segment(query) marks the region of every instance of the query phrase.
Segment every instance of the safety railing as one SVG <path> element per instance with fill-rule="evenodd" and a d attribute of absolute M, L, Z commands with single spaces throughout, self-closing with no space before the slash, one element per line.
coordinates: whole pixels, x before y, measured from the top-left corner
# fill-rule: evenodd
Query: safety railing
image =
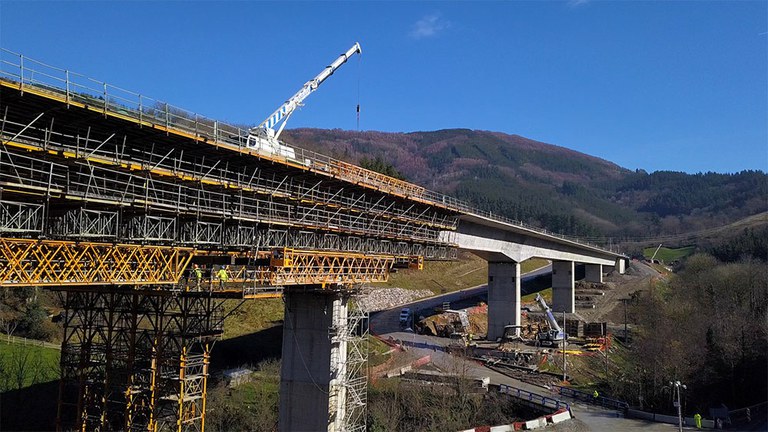
<path fill-rule="evenodd" d="M 282 198 L 290 198 L 323 206 L 332 206 L 345 211 L 357 211 L 361 210 L 380 217 L 452 230 L 456 228 L 458 217 L 432 210 L 419 213 L 411 207 L 390 203 L 386 203 L 364 194 L 350 196 L 321 189 L 303 182 L 286 181 L 286 178 L 268 178 L 256 169 L 250 175 L 220 167 L 218 162 L 192 161 L 182 154 L 172 157 L 149 150 L 123 146 L 116 143 L 114 147 L 104 146 L 105 141 L 87 137 L 74 136 L 45 130 L 11 121 L 6 121 L 4 125 L 5 129 L 0 136 L 15 145 L 42 150 L 57 150 L 65 154 L 71 152 L 77 158 L 92 161 L 94 156 L 99 156 L 103 165 L 128 165 L 138 167 L 165 178 L 173 176 L 179 178 L 216 183 L 222 186 L 239 188 L 246 193 L 254 192 Z M 0 152 L 0 160 L 4 156 Z"/>
<path fill-rule="evenodd" d="M 49 65 L 4 48 L 0 48 L 0 77 L 18 84 L 19 90 L 23 92 L 28 88 L 47 93 L 68 104 L 75 102 L 89 106 L 117 116 L 122 116 L 144 123 L 160 126 L 194 136 L 205 141 L 212 141 L 232 147 L 240 151 L 257 152 L 248 146 L 248 129 L 217 121 L 152 98 L 74 72 Z M 400 180 L 372 171 L 311 151 L 294 147 L 293 157 L 271 154 L 262 156 L 306 167 L 356 183 L 362 184 L 393 194 L 443 207 L 455 212 L 479 216 L 580 245 L 604 251 L 605 247 L 581 241 L 577 238 L 552 232 L 487 211 L 480 210 L 461 200 Z"/>
<path fill-rule="evenodd" d="M 566 402 L 560 400 L 545 396 L 522 389 L 502 384 L 499 387 L 499 392 L 513 396 L 519 399 L 531 402 L 541 406 L 557 410 L 564 408 L 570 412 L 570 405 Z"/>
<path fill-rule="evenodd" d="M 560 395 L 573 398 L 577 400 L 582 401 L 612 409 L 621 410 L 627 409 L 629 406 L 627 402 L 598 395 L 596 398 L 593 393 L 577 390 L 572 388 L 554 385 L 554 387 Z"/>

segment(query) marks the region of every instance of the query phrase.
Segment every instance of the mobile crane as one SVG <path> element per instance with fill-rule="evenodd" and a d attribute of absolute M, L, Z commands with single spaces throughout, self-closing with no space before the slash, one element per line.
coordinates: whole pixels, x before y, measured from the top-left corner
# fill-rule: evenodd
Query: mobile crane
<path fill-rule="evenodd" d="M 361 54 L 361 48 L 359 43 L 355 43 L 351 48 L 341 55 L 314 78 L 304 84 L 302 88 L 292 96 L 274 112 L 256 127 L 249 130 L 248 139 L 248 147 L 270 154 L 278 155 L 291 159 L 295 159 L 295 153 L 293 148 L 281 144 L 278 139 L 285 126 L 288 119 L 310 94 L 314 92 L 317 88 L 354 54 Z"/>
<path fill-rule="evenodd" d="M 542 345 L 559 346 L 565 341 L 565 334 L 557 322 L 551 310 L 541 295 L 537 294 L 535 300 L 546 314 L 546 318 L 549 324 L 550 330 L 540 331 L 537 336 L 537 341 Z"/>

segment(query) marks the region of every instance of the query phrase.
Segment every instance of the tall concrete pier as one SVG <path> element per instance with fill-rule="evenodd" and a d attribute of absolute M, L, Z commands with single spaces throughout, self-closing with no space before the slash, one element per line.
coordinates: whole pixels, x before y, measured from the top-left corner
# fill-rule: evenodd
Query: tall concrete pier
<path fill-rule="evenodd" d="M 520 264 L 515 262 L 488 262 L 488 327 L 487 340 L 495 340 L 503 336 L 505 325 L 520 325 L 520 299 L 521 295 L 520 286 Z"/>
<path fill-rule="evenodd" d="M 553 293 L 552 310 L 556 312 L 564 312 L 571 313 L 575 312 L 575 263 L 572 261 L 552 261 L 552 285 Z"/>
<path fill-rule="evenodd" d="M 285 291 L 285 314 L 281 374 L 279 431 L 345 431 L 364 426 L 365 391 L 367 379 L 361 366 L 365 361 L 365 350 L 361 348 L 365 334 L 365 319 L 356 311 L 350 313 L 348 305 L 350 292 L 342 290 L 326 290 L 310 287 L 297 287 Z"/>

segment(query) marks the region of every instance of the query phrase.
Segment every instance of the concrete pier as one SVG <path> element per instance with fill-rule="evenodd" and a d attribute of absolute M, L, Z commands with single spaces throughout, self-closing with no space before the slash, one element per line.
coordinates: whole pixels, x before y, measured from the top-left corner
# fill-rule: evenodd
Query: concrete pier
<path fill-rule="evenodd" d="M 344 416 L 345 395 L 340 386 L 345 371 L 339 366 L 345 364 L 346 346 L 344 341 L 331 334 L 333 329 L 342 327 L 346 324 L 347 314 L 346 299 L 340 293 L 331 291 L 287 289 L 285 293 L 285 315 L 283 337 L 280 396 L 279 431 L 333 431 L 339 425 Z"/>
<path fill-rule="evenodd" d="M 626 259 L 620 257 L 616 259 L 615 264 L 615 271 L 616 271 L 620 274 L 625 274 L 626 270 L 626 263 L 627 263 Z"/>
<path fill-rule="evenodd" d="M 603 274 L 602 265 L 598 264 L 585 264 L 585 281 L 595 283 L 603 283 Z"/>
<path fill-rule="evenodd" d="M 520 298 L 521 294 L 520 287 L 520 264 L 516 262 L 488 262 L 488 340 L 495 340 L 503 336 L 505 325 L 520 325 Z"/>
<path fill-rule="evenodd" d="M 575 263 L 572 261 L 552 261 L 552 278 L 553 300 L 551 307 L 553 311 L 558 312 L 575 313 Z"/>

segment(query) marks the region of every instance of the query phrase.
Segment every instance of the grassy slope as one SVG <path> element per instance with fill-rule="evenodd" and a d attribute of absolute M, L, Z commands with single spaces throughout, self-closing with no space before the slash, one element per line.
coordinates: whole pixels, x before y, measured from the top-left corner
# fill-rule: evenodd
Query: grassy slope
<path fill-rule="evenodd" d="M 481 285 L 487 283 L 488 267 L 486 261 L 470 253 L 461 252 L 458 261 L 442 262 L 426 262 L 423 270 L 402 269 L 391 275 L 387 283 L 371 285 L 375 288 L 389 288 L 396 287 L 417 290 L 426 289 L 431 291 L 435 294 L 441 293 L 443 288 L 448 292 Z M 521 271 L 524 273 L 541 267 L 549 263 L 545 260 L 532 259 L 521 263 Z"/>
<path fill-rule="evenodd" d="M 233 312 L 225 319 L 223 339 L 227 339 L 259 331 L 282 323 L 283 315 L 283 300 L 279 299 L 269 299 L 247 300 L 237 309 Z M 225 303 L 226 310 L 230 310 L 238 305 L 239 301 L 232 300 Z"/>
<path fill-rule="evenodd" d="M 24 372 L 24 379 L 23 388 L 37 383 L 49 381 L 58 378 L 60 351 L 56 349 L 31 345 L 24 345 L 20 343 L 9 343 L 4 339 L 0 341 L 0 371 L 2 371 L 3 379 L 8 378 L 14 381 L 20 366 Z M 15 387 L 17 384 L 9 384 Z"/>
<path fill-rule="evenodd" d="M 693 254 L 696 248 L 695 246 L 685 246 L 687 247 L 675 248 L 668 248 L 664 247 L 660 248 L 655 258 L 665 263 L 669 263 L 675 260 L 679 260 Z M 651 247 L 643 249 L 644 256 L 649 259 L 654 255 L 656 248 Z"/>

